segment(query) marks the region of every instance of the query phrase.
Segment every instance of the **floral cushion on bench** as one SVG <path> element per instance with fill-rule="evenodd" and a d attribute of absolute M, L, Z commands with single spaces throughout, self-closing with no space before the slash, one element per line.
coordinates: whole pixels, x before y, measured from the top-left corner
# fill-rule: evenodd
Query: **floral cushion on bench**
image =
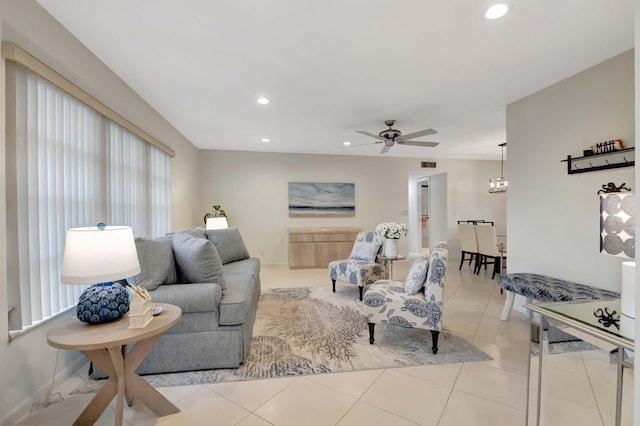
<path fill-rule="evenodd" d="M 499 286 L 504 289 L 520 295 L 541 301 L 571 301 L 578 300 L 620 298 L 620 294 L 612 291 L 597 288 L 565 280 L 538 274 L 530 273 L 512 273 L 501 275 L 499 281 Z"/>

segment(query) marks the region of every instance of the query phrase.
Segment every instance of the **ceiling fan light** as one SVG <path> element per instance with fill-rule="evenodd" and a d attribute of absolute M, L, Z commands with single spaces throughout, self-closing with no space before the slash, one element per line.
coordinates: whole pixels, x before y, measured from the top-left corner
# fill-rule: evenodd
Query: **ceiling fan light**
<path fill-rule="evenodd" d="M 493 20 L 498 19 L 504 16 L 509 10 L 509 5 L 506 3 L 496 3 L 489 7 L 485 12 L 484 17 L 489 20 Z"/>

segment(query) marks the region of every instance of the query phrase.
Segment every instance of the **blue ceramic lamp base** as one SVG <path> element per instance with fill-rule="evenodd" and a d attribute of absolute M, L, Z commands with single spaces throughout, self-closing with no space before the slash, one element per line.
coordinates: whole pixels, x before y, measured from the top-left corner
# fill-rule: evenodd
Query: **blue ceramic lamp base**
<path fill-rule="evenodd" d="M 129 294 L 125 287 L 119 282 L 96 284 L 87 288 L 80 296 L 76 311 L 78 320 L 90 324 L 100 324 L 114 321 L 120 318 L 129 311 L 130 299 Z"/>

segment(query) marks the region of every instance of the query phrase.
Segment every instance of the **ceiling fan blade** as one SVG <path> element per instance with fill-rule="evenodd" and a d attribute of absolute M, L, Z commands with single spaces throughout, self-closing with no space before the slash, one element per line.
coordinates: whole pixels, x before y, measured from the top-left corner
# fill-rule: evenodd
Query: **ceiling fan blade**
<path fill-rule="evenodd" d="M 380 150 L 380 154 L 384 154 L 388 152 L 390 150 L 391 146 L 387 145 L 384 145 L 381 151 Z"/>
<path fill-rule="evenodd" d="M 437 142 L 417 141 L 403 141 L 398 143 L 405 145 L 425 147 L 435 147 L 439 145 L 439 143 Z"/>
<path fill-rule="evenodd" d="M 357 133 L 358 133 L 372 137 L 382 141 L 384 141 L 384 139 L 377 135 L 367 131 L 357 131 Z"/>
<path fill-rule="evenodd" d="M 353 144 L 346 146 L 343 145 L 344 148 L 357 147 L 357 146 L 372 145 L 384 143 L 381 141 L 374 141 L 376 142 L 372 142 L 357 144 Z"/>
<path fill-rule="evenodd" d="M 422 136 L 432 135 L 438 133 L 436 130 L 432 129 L 426 129 L 424 130 L 404 135 L 402 135 L 402 139 L 406 140 Z"/>

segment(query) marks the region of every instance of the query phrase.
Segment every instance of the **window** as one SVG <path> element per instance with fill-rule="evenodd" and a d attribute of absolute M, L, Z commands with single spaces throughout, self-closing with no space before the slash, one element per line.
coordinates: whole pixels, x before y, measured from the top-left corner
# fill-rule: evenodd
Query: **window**
<path fill-rule="evenodd" d="M 9 303 L 13 308 L 9 315 L 10 337 L 15 335 L 75 305 L 82 289 L 77 286 L 60 284 L 60 272 L 66 229 L 79 226 L 93 226 L 100 222 L 110 225 L 130 225 L 136 236 L 155 237 L 163 235 L 171 228 L 170 155 L 130 131 L 23 66 L 11 64 L 11 72 L 7 72 L 8 81 L 15 82 L 15 94 L 7 97 L 15 99 L 15 117 L 8 115 L 8 129 L 15 127 L 15 138 L 8 131 L 7 146 L 7 238 Z M 14 106 L 7 105 L 8 112 Z"/>

